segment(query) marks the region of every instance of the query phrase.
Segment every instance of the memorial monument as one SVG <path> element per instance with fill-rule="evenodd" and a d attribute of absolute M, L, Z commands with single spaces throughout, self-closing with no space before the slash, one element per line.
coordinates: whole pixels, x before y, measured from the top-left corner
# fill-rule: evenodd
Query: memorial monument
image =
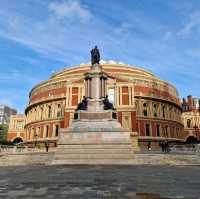
<path fill-rule="evenodd" d="M 96 45 L 95 48 L 91 50 L 91 68 L 89 72 L 85 73 L 85 95 L 81 103 L 79 103 L 74 115 L 74 119 L 69 127 L 69 128 L 60 129 L 59 135 L 58 146 L 51 164 L 131 164 L 134 157 L 130 134 L 131 132 L 126 129 L 122 128 L 121 124 L 117 120 L 117 116 L 113 104 L 109 102 L 106 92 L 108 75 L 102 69 L 101 65 L 99 64 L 100 60 L 100 54 Z"/>

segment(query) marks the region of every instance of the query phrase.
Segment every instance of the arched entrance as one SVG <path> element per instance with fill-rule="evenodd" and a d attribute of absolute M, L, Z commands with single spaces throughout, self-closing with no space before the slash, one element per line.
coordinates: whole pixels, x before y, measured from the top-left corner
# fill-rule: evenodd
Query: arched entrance
<path fill-rule="evenodd" d="M 187 145 L 188 144 L 192 144 L 197 143 L 197 138 L 193 136 L 189 136 L 186 140 Z"/>
<path fill-rule="evenodd" d="M 17 144 L 23 142 L 23 139 L 19 137 L 18 137 L 13 140 L 13 144 Z"/>

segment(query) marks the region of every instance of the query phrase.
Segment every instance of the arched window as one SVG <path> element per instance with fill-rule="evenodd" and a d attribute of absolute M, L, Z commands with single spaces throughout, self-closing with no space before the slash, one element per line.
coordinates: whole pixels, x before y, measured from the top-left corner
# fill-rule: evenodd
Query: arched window
<path fill-rule="evenodd" d="M 46 129 L 46 137 L 49 137 L 49 126 L 47 124 Z"/>
<path fill-rule="evenodd" d="M 148 124 L 145 124 L 145 134 L 146 136 L 150 136 L 150 124 L 146 123 Z"/>
<path fill-rule="evenodd" d="M 165 126 L 166 137 L 168 137 L 168 125 Z"/>
<path fill-rule="evenodd" d="M 173 115 L 172 113 L 173 111 L 172 107 L 170 105 L 169 110 L 169 118 L 172 119 Z"/>
<path fill-rule="evenodd" d="M 160 124 L 157 124 L 156 127 L 156 134 L 159 138 L 160 136 Z"/>
<path fill-rule="evenodd" d="M 191 119 L 187 119 L 187 128 L 191 128 Z"/>
<path fill-rule="evenodd" d="M 162 106 L 162 115 L 164 119 L 165 117 L 165 106 Z"/>
<path fill-rule="evenodd" d="M 73 106 L 77 106 L 78 104 L 79 92 L 79 88 L 78 87 L 74 87 L 72 88 L 72 92 L 71 105 Z"/>
<path fill-rule="evenodd" d="M 52 112 L 51 106 L 48 106 L 48 118 L 51 118 Z"/>
<path fill-rule="evenodd" d="M 148 115 L 147 107 L 147 103 L 143 103 L 143 115 L 146 116 Z"/>
<path fill-rule="evenodd" d="M 58 123 L 55 127 L 55 136 L 57 137 L 59 133 L 59 127 Z"/>
<path fill-rule="evenodd" d="M 41 113 L 40 118 L 42 121 L 43 117 L 43 107 L 40 108 Z"/>
<path fill-rule="evenodd" d="M 127 86 L 123 86 L 122 89 L 122 105 L 129 105 L 129 90 Z"/>
<path fill-rule="evenodd" d="M 61 117 L 61 106 L 62 105 L 58 104 L 57 111 L 57 117 Z"/>
<path fill-rule="evenodd" d="M 154 117 L 157 117 L 157 104 L 155 102 L 153 105 L 153 113 Z"/>

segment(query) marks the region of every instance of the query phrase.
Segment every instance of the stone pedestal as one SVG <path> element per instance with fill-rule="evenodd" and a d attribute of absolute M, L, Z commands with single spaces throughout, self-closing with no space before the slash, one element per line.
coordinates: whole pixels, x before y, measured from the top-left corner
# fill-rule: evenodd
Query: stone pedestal
<path fill-rule="evenodd" d="M 132 142 L 130 132 L 122 128 L 120 123 L 117 120 L 117 113 L 113 110 L 104 110 L 104 105 L 103 101 L 106 96 L 106 90 L 107 74 L 102 72 L 101 65 L 96 64 L 91 67 L 91 71 L 85 74 L 85 84 L 86 96 L 88 100 L 87 105 L 87 110 L 80 110 L 76 111 L 74 115 L 74 119 L 70 127 L 66 129 L 60 129 L 59 135 L 58 146 L 53 160 L 50 164 L 75 164 L 75 165 L 79 164 L 83 165 L 92 164 L 132 164 L 134 156 Z"/>
<path fill-rule="evenodd" d="M 130 138 L 130 132 L 108 132 L 104 131 L 94 132 L 70 132 L 66 129 L 62 129 L 60 133 L 60 137 L 61 139 L 58 146 L 53 162 L 50 164 L 58 165 L 62 164 L 67 165 L 75 165 L 79 164 L 84 165 L 103 165 L 108 164 L 110 165 L 115 164 L 119 165 L 124 164 L 133 164 L 133 151 L 132 144 Z"/>

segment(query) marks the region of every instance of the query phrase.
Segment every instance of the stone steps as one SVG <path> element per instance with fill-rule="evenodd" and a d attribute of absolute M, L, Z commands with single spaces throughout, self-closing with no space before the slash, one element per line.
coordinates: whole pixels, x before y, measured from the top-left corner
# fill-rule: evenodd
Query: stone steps
<path fill-rule="evenodd" d="M 113 143 L 111 144 L 103 142 L 105 143 L 101 144 L 103 143 L 99 144 L 101 143 L 97 144 L 98 143 L 93 144 L 95 143 L 85 144 L 66 144 L 68 145 L 64 144 L 60 144 L 57 150 L 64 149 L 127 149 L 127 144 L 129 146 L 131 150 L 132 146 L 129 144 L 131 143 L 123 144 L 125 143 L 121 144 L 119 143 L 115 144 Z"/>
<path fill-rule="evenodd" d="M 134 160 L 133 158 L 127 159 L 117 158 L 113 159 L 107 158 L 109 159 L 103 158 L 92 158 L 94 159 L 88 158 L 84 158 L 86 159 L 78 159 L 58 160 L 59 161 L 54 160 L 52 163 L 52 165 L 130 165 L 134 164 Z"/>
<path fill-rule="evenodd" d="M 79 133 L 69 132 L 62 130 L 60 136 L 57 149 L 55 152 L 54 159 L 49 163 L 55 165 L 64 164 L 87 164 L 85 165 L 91 164 L 95 165 L 102 164 L 125 164 L 125 162 L 130 163 L 134 158 L 133 149 L 130 137 L 130 132 L 92 132 L 94 133 L 85 132 Z"/>
<path fill-rule="evenodd" d="M 69 149 L 65 150 L 61 149 L 57 149 L 57 153 L 62 154 L 126 154 L 131 153 L 132 149 L 110 149 L 112 148 L 108 149 L 83 149 L 77 148 L 79 149 L 72 148 L 74 149 Z"/>
<path fill-rule="evenodd" d="M 75 153 L 69 154 L 64 153 L 62 154 L 58 154 L 55 156 L 55 160 L 60 160 L 77 159 L 126 159 L 133 158 L 133 155 L 129 153 L 122 154 L 116 153 L 117 154 L 113 153 L 112 154 L 106 153 L 102 154 L 98 153 L 100 154 L 90 153 L 79 153 L 73 154 Z"/>
<path fill-rule="evenodd" d="M 103 142 L 100 144 L 91 144 L 87 145 L 83 144 L 73 144 L 59 145 L 55 154 L 54 159 L 54 160 L 50 163 L 54 165 L 61 164 L 87 164 L 85 165 L 92 164 L 97 164 L 95 165 L 102 164 L 131 164 L 134 156 L 133 151 L 131 144 L 106 144 Z"/>
<path fill-rule="evenodd" d="M 105 140 L 99 140 L 90 138 L 86 139 L 84 138 L 80 139 L 72 138 L 67 139 L 69 140 L 60 141 L 59 145 L 79 145 L 77 144 L 88 145 L 93 144 L 98 145 L 102 145 L 100 144 L 107 145 L 105 144 L 109 145 L 109 144 L 113 145 L 117 144 L 118 145 L 122 144 L 121 145 L 131 144 L 131 140 L 123 139 Z"/>

